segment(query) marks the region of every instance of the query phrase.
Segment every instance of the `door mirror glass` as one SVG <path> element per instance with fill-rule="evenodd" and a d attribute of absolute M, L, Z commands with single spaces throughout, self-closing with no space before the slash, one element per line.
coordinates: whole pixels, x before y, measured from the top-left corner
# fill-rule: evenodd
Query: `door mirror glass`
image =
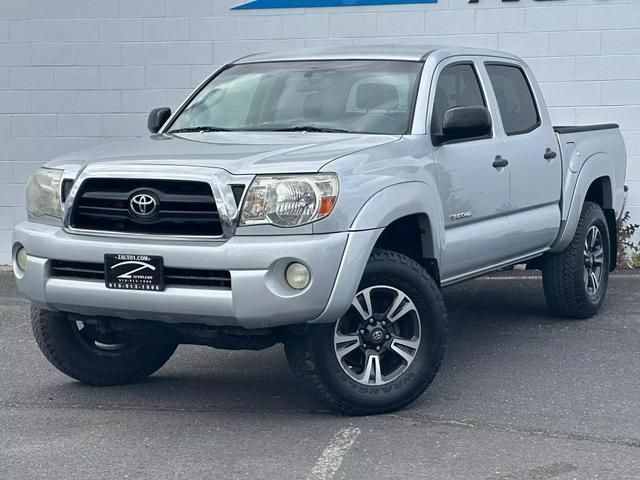
<path fill-rule="evenodd" d="M 491 115 L 488 109 L 482 106 L 458 106 L 449 109 L 445 112 L 442 127 L 442 134 L 438 140 L 438 144 L 450 141 L 485 137 L 490 135 L 492 127 Z"/>
<path fill-rule="evenodd" d="M 157 133 L 167 121 L 171 115 L 171 109 L 167 107 L 159 107 L 161 108 L 156 108 L 151 111 L 148 118 L 148 130 L 152 133 Z"/>

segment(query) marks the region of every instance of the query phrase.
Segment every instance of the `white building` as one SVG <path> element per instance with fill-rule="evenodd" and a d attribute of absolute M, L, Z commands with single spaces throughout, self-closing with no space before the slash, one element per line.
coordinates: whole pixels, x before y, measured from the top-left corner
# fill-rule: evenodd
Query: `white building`
<path fill-rule="evenodd" d="M 177 106 L 190 90 L 216 67 L 239 56 L 255 52 L 331 44 L 402 43 L 421 44 L 456 44 L 505 50 L 523 56 L 536 72 L 556 124 L 618 122 L 624 133 L 629 153 L 628 178 L 631 194 L 628 208 L 640 222 L 640 3 L 636 0 L 434 0 L 396 0 L 402 4 L 347 6 L 320 8 L 231 9 L 250 0 L 0 0 L 0 264 L 9 263 L 11 227 L 24 218 L 24 182 L 35 167 L 58 154 L 103 142 L 146 134 L 146 113 L 155 106 Z M 257 0 L 262 3 L 300 4 L 365 3 L 361 0 Z M 385 3 L 393 0 L 368 0 L 372 3 Z"/>

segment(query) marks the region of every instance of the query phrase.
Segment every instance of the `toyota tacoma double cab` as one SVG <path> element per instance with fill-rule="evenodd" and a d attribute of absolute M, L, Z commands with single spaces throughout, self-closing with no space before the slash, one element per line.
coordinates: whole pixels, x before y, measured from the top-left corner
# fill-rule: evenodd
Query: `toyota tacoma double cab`
<path fill-rule="evenodd" d="M 616 221 L 624 210 L 626 151 L 618 125 L 552 126 L 541 92 L 528 66 L 517 57 L 497 51 L 451 47 L 377 46 L 307 50 L 247 56 L 224 66 L 203 82 L 176 111 L 157 107 L 148 116 L 149 137 L 89 149 L 60 157 L 34 172 L 27 185 L 28 220 L 15 227 L 12 249 L 17 286 L 32 301 L 31 322 L 37 343 L 49 362 L 67 375 L 87 384 L 105 386 L 138 381 L 160 369 L 181 343 L 225 349 L 264 349 L 283 342 L 289 365 L 309 392 L 342 414 L 383 414 L 406 406 L 424 392 L 438 371 L 445 347 L 446 311 L 440 288 L 516 264 L 542 270 L 543 287 L 550 313 L 579 320 L 594 316 L 604 302 L 609 273 L 616 265 Z"/>

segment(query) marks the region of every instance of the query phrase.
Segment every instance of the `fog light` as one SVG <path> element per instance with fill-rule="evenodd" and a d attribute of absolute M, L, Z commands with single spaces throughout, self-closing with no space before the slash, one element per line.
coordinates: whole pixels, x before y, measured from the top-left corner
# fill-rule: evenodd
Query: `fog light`
<path fill-rule="evenodd" d="M 285 277 L 288 284 L 293 288 L 299 290 L 303 289 L 307 287 L 310 281 L 310 273 L 307 267 L 300 263 L 295 262 L 290 264 L 287 268 L 285 273 Z"/>
<path fill-rule="evenodd" d="M 21 271 L 25 271 L 27 267 L 27 253 L 25 249 L 26 248 L 20 247 L 16 254 L 16 264 L 17 266 Z"/>

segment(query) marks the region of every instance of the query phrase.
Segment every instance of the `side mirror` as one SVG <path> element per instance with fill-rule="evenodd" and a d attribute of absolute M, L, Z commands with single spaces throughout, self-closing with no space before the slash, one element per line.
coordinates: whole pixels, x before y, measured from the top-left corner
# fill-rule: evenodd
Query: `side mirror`
<path fill-rule="evenodd" d="M 439 139 L 441 143 L 452 140 L 457 140 L 481 137 L 491 134 L 492 122 L 490 112 L 486 107 L 480 106 L 459 106 L 448 109 L 445 113 L 442 128 L 442 134 Z"/>
<path fill-rule="evenodd" d="M 171 109 L 167 107 L 159 107 L 161 108 L 156 108 L 151 111 L 148 117 L 148 130 L 152 133 L 157 133 L 167 121 L 171 115 Z"/>

